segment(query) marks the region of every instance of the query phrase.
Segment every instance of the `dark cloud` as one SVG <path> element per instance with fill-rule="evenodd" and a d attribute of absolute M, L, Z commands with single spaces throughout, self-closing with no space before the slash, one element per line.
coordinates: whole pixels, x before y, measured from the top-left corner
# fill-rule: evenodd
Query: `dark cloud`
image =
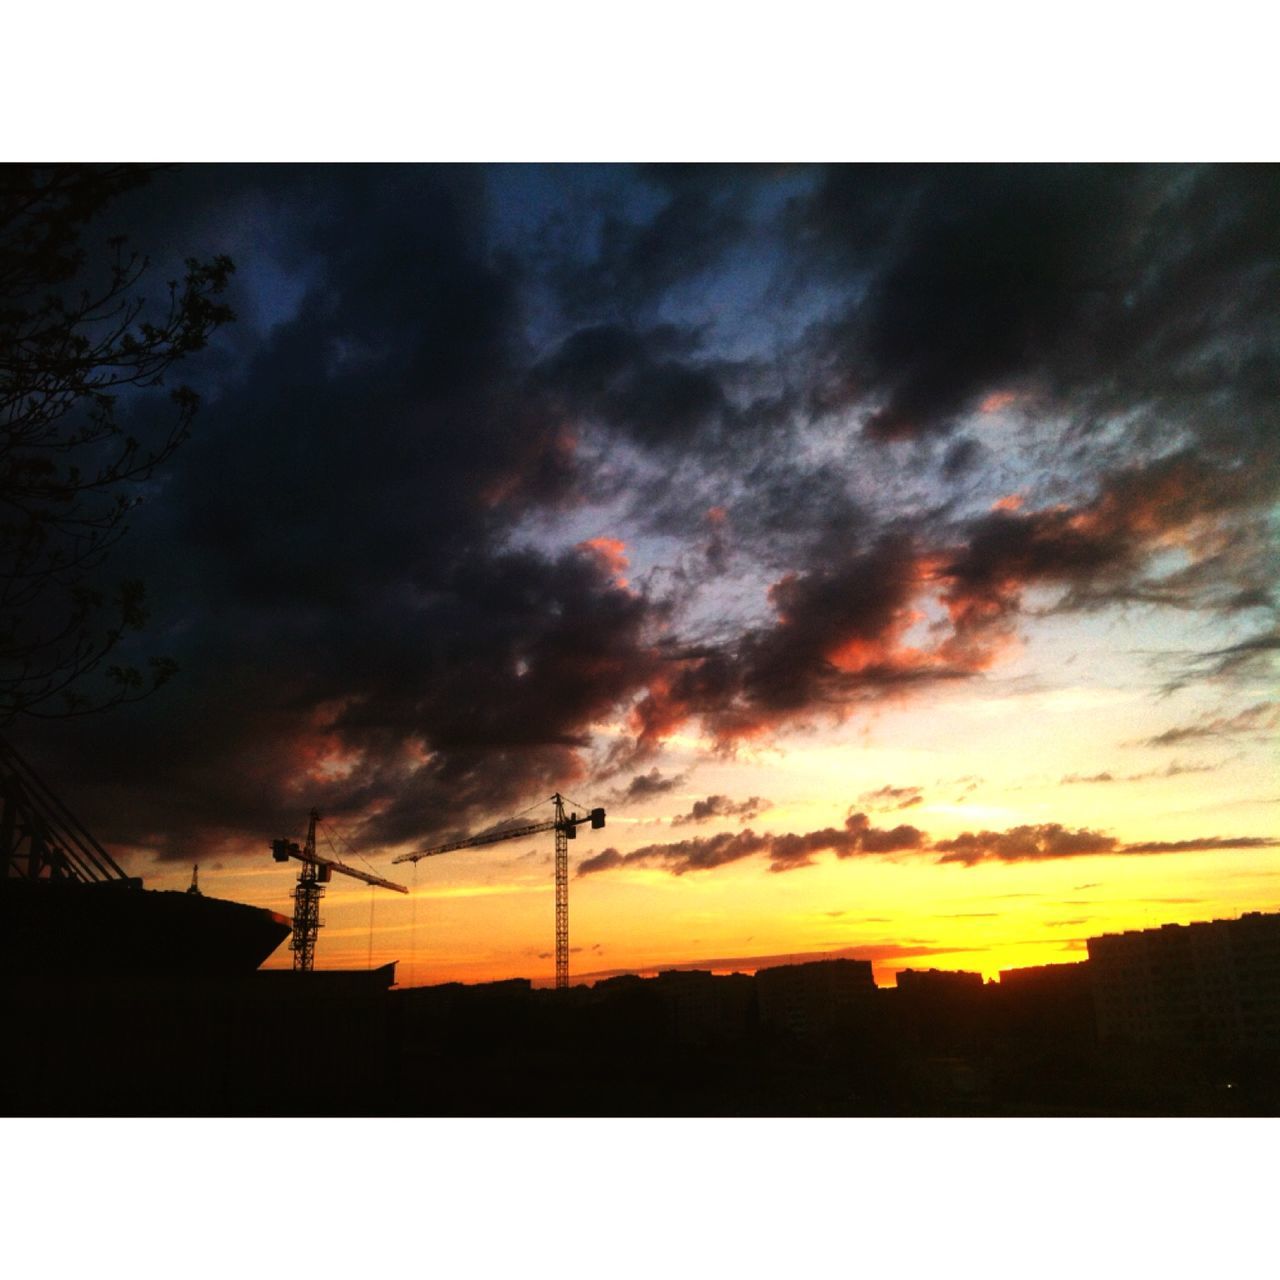
<path fill-rule="evenodd" d="M 694 802 L 690 812 L 671 818 L 671 825 L 675 826 L 691 823 L 700 823 L 719 817 L 735 817 L 744 822 L 753 819 L 762 811 L 771 807 L 770 802 L 758 796 L 753 796 L 738 802 L 733 801 L 727 796 L 716 794 Z"/>
<path fill-rule="evenodd" d="M 897 689 L 976 675 L 990 668 L 1016 633 L 1029 589 L 1058 588 L 1057 611 L 1082 610 L 1143 598 L 1142 577 L 1147 560 L 1170 539 L 1191 546 L 1202 533 L 1235 514 L 1260 510 L 1270 490 L 1255 474 L 1237 466 L 1217 466 L 1189 448 L 1150 461 L 1105 473 L 1092 497 L 1027 511 L 1014 504 L 962 523 L 931 546 L 905 534 L 883 535 L 866 547 L 862 516 L 835 497 L 829 510 L 841 513 L 829 531 L 810 529 L 814 539 L 798 557 L 803 565 L 777 579 L 768 593 L 775 619 L 727 641 L 673 653 L 670 670 L 651 683 L 635 714 L 638 743 L 654 743 L 688 720 L 697 718 L 723 744 L 812 720 L 823 713 L 839 718 L 859 701 Z M 1213 604 L 1199 595 L 1205 583 L 1188 577 L 1177 589 L 1165 582 L 1165 602 L 1189 608 Z M 907 637 L 922 607 L 930 603 L 946 611 L 922 644 Z M 1263 638 L 1218 655 L 1230 668 L 1235 649 L 1248 658 L 1271 651 L 1271 639 Z M 1246 576 L 1256 568 L 1250 560 L 1238 568 Z M 1220 565 L 1212 578 L 1219 586 L 1226 570 Z"/>
<path fill-rule="evenodd" d="M 871 402 L 865 429 L 880 440 L 945 431 L 989 397 L 1028 393 L 1091 410 L 1104 405 L 1144 406 L 1158 397 L 1166 411 L 1204 394 L 1234 366 L 1251 382 L 1276 365 L 1272 311 L 1278 273 L 1276 225 L 1280 225 L 1280 183 L 1271 167 L 1194 168 L 1042 165 L 1038 166 L 856 166 L 831 169 L 809 199 L 796 202 L 792 216 L 822 262 L 864 283 L 854 303 L 820 332 L 824 403 Z M 1236 393 L 1257 402 L 1252 386 Z"/>
<path fill-rule="evenodd" d="M 631 315 L 648 308 L 672 290 L 690 285 L 714 270 L 748 230 L 747 209 L 753 183 L 769 178 L 771 170 L 762 166 L 647 166 L 635 171 L 642 187 L 633 200 L 613 199 L 593 229 L 591 252 L 571 252 L 560 259 L 553 273 L 560 295 L 572 313 Z M 582 226 L 568 231 L 582 239 Z"/>
<path fill-rule="evenodd" d="M 800 834 L 758 834 L 751 830 L 646 845 L 624 854 L 612 847 L 579 863 L 578 876 L 630 866 L 658 866 L 679 875 L 698 870 L 709 870 L 762 853 L 768 854 L 770 871 L 779 872 L 810 866 L 817 854 L 831 852 L 841 859 L 857 856 L 916 854 L 932 856 L 937 863 L 971 866 L 984 862 L 1046 861 L 1096 855 L 1119 856 L 1280 847 L 1280 840 L 1257 837 L 1206 837 L 1166 842 L 1123 842 L 1110 835 L 1085 828 L 1071 830 L 1057 823 L 1018 826 L 1002 831 L 965 832 L 954 838 L 933 840 L 920 829 L 904 824 L 891 829 L 874 829 L 864 813 L 852 813 L 841 828 L 827 828 Z M 1038 896 L 1013 893 L 1005 897 Z M 966 913 L 982 917 L 992 913 Z"/>
<path fill-rule="evenodd" d="M 1280 411 L 1265 386 L 1280 370 L 1274 303 L 1280 281 L 1280 187 L 1273 169 L 1241 167 L 1011 166 L 835 168 L 791 210 L 798 234 L 823 265 L 851 281 L 849 306 L 809 334 L 810 400 L 820 414 L 858 408 L 872 439 L 899 440 L 945 434 L 961 421 L 1006 411 L 1027 425 L 1057 416 L 1064 425 L 1046 436 L 1044 464 L 1057 475 L 1052 507 L 997 511 L 963 525 L 942 569 L 946 601 L 958 634 L 951 656 L 990 654 L 1001 632 L 1011 635 L 1027 586 L 1061 587 L 1058 609 L 1085 610 L 1144 604 L 1215 612 L 1274 611 L 1273 554 L 1265 523 L 1280 480 Z M 1182 680 L 1237 677 L 1257 670 L 1275 652 L 1275 632 L 1265 631 L 1237 645 L 1203 654 Z M 980 445 L 967 434 L 942 457 L 942 477 L 958 485 L 975 466 Z M 1190 562 L 1155 572 L 1155 551 L 1175 544 Z M 1102 424 L 1120 414 L 1127 423 L 1123 443 L 1104 441 Z"/>
<path fill-rule="evenodd" d="M 984 861 L 1004 861 L 1042 860 L 1116 851 L 1119 842 L 1115 838 L 1087 829 L 1069 830 L 1056 823 L 1021 825 L 1002 832 L 984 831 L 976 833 L 965 832 L 954 838 L 935 842 L 931 848 L 941 854 L 938 861 L 942 863 L 956 862 L 969 865 Z"/>
<path fill-rule="evenodd" d="M 729 414 L 729 401 L 718 371 L 697 359 L 697 336 L 669 325 L 642 332 L 616 324 L 584 328 L 569 336 L 554 355 L 535 373 L 536 384 L 564 415 L 601 420 L 645 445 L 687 445 L 691 436 L 722 421 Z"/>
<path fill-rule="evenodd" d="M 581 876 L 601 871 L 611 870 L 624 865 L 624 857 L 616 848 L 610 847 L 600 853 L 581 860 L 578 865 L 577 875 Z"/>
<path fill-rule="evenodd" d="M 941 465 L 942 473 L 946 479 L 954 481 L 959 479 L 977 466 L 984 452 L 983 446 L 973 438 L 961 436 L 953 441 L 948 447 Z"/>
<path fill-rule="evenodd" d="M 903 823 L 889 830 L 873 828 L 865 814 L 853 813 L 848 816 L 842 829 L 831 828 L 799 835 L 790 834 L 773 837 L 769 851 L 772 871 L 785 871 L 811 864 L 814 855 L 831 850 L 839 858 L 867 855 L 885 855 L 918 849 L 927 838 L 916 828 Z"/>
<path fill-rule="evenodd" d="M 1246 736 L 1265 732 L 1275 728 L 1280 719 L 1280 709 L 1272 701 L 1255 704 L 1232 715 L 1207 716 L 1196 722 L 1171 728 L 1143 741 L 1146 746 L 1175 746 L 1188 741 Z"/>
<path fill-rule="evenodd" d="M 946 428 L 984 393 L 1024 380 L 1074 330 L 1091 298 L 1085 282 L 1115 269 L 1109 253 L 1132 197 L 1126 173 L 1118 169 L 1072 170 L 1046 166 L 1029 172 L 989 167 L 951 172 L 903 173 L 876 193 L 877 204 L 891 197 L 900 223 L 882 228 L 883 246 L 902 245 L 883 259 L 865 303 L 846 321 L 845 331 L 857 354 L 851 371 L 879 392 L 885 400 L 867 419 L 867 432 L 880 439 L 893 439 Z M 847 171 L 832 173 L 825 193 L 828 236 L 839 237 L 851 226 L 836 211 L 858 202 L 861 176 Z M 850 246 L 856 254 L 866 233 L 855 219 Z"/>
<path fill-rule="evenodd" d="M 1072 774 L 1063 776 L 1060 780 L 1060 784 L 1064 785 L 1143 781 L 1147 780 L 1171 778 L 1185 775 L 1217 771 L 1223 766 L 1219 764 L 1191 765 L 1174 761 L 1162 769 L 1119 775 L 1104 771 L 1094 775 L 1084 775 Z"/>
<path fill-rule="evenodd" d="M 76 779 L 76 805 L 104 838 L 181 858 L 254 851 L 314 804 L 349 820 L 366 846 L 447 835 L 556 791 L 632 769 L 614 804 L 660 795 L 672 780 L 643 767 L 673 732 L 695 723 L 721 751 L 991 670 L 1032 609 L 1172 608 L 1232 619 L 1235 629 L 1185 662 L 1176 680 L 1244 679 L 1275 655 L 1273 550 L 1267 528 L 1280 474 L 1276 309 L 1280 183 L 1270 167 L 891 166 L 792 171 L 718 168 L 544 170 L 516 176 L 480 167 L 198 167 L 162 176 L 122 210 L 122 222 L 161 262 L 228 249 L 237 259 L 235 324 L 203 356 L 206 402 L 194 435 L 133 520 L 127 567 L 150 585 L 153 641 L 180 661 L 181 676 L 150 700 L 74 730 L 33 727 L 23 742 L 50 777 Z M 880 833 L 860 813 L 828 832 L 686 841 L 647 862 L 687 870 L 766 851 L 778 870 L 813 856 L 929 848 L 915 827 Z M 1067 856 L 1109 836 L 1042 826 L 968 836 L 974 858 Z M 1273 728 L 1252 711 L 1166 731 L 1151 746 Z M 633 533 L 659 545 L 657 568 L 624 579 L 618 560 Z M 611 753 L 592 730 L 629 718 L 630 738 Z M 517 177 L 547 202 L 542 221 L 510 193 Z M 128 407 L 144 438 L 145 407 Z"/>
<path fill-rule="evenodd" d="M 868 807 L 882 809 L 903 809 L 916 806 L 923 802 L 922 787 L 895 787 L 887 784 L 877 789 L 866 792 L 859 796 L 859 804 Z"/>
<path fill-rule="evenodd" d="M 1103 833 L 1086 829 L 1069 830 L 1056 823 L 1018 826 L 1003 832 L 964 833 L 953 839 L 933 842 L 931 849 L 941 854 L 939 863 L 958 862 L 968 865 L 986 861 L 1005 862 L 1054 859 L 1103 854 L 1133 855 L 1258 848 L 1280 846 L 1280 840 L 1252 837 L 1210 837 L 1164 842 L 1159 841 L 1124 843 Z"/>
<path fill-rule="evenodd" d="M 868 550 L 846 553 L 842 560 L 783 576 L 768 591 L 775 618 L 770 624 L 748 630 L 734 642 L 673 654 L 669 669 L 656 677 L 633 713 L 639 743 L 656 742 L 694 717 L 716 738 L 727 743 L 824 714 L 838 717 L 861 698 L 912 685 L 962 677 L 977 668 L 949 658 L 947 641 L 928 651 L 903 643 L 915 617 L 911 606 L 921 585 L 919 564 L 908 542 L 886 538 Z"/>
<path fill-rule="evenodd" d="M 1204 837 L 1175 841 L 1156 841 L 1124 845 L 1123 852 L 1134 854 L 1150 854 L 1280 847 L 1280 839 L 1256 837 Z"/>
<path fill-rule="evenodd" d="M 1064 589 L 1056 607 L 1060 611 L 1096 608 L 1099 602 L 1140 601 L 1142 566 L 1162 541 L 1176 540 L 1191 545 L 1197 533 L 1236 512 L 1258 508 L 1266 501 L 1267 487 L 1237 467 L 1217 467 L 1192 450 L 1182 450 L 1151 463 L 1120 469 L 1105 477 L 1094 497 L 1076 506 L 1061 504 L 1037 510 L 997 509 L 965 526 L 962 545 L 941 567 L 944 600 L 956 632 L 949 653 L 978 661 L 1012 631 L 1026 588 L 1042 585 Z M 1163 602 L 1194 608 L 1199 602 L 1192 585 Z M 1253 572 L 1252 561 L 1241 572 Z"/>
<path fill-rule="evenodd" d="M 1183 670 L 1167 685 L 1168 691 L 1174 691 L 1196 681 L 1246 677 L 1267 673 L 1272 665 L 1272 657 L 1280 648 L 1280 628 L 1273 627 L 1267 631 L 1254 635 L 1232 645 L 1203 652 L 1183 664 Z M 1269 596 L 1263 595 L 1244 584 L 1226 600 L 1225 608 L 1274 608 Z"/>
<path fill-rule="evenodd" d="M 612 804 L 625 805 L 649 800 L 657 796 L 664 795 L 685 784 L 686 780 L 685 773 L 664 775 L 654 766 L 646 772 L 634 775 L 625 787 L 614 791 L 610 798 Z"/>
<path fill-rule="evenodd" d="M 903 824 L 891 829 L 874 829 L 864 814 L 851 814 L 842 828 L 828 828 L 803 834 L 759 835 L 750 829 L 738 833 L 724 832 L 705 837 L 692 837 L 679 841 L 646 845 L 625 854 L 611 848 L 578 864 L 578 876 L 625 866 L 659 865 L 678 875 L 697 870 L 708 870 L 767 851 L 772 871 L 785 871 L 811 864 L 814 854 L 830 851 L 843 858 L 860 855 L 887 854 L 921 848 L 925 838 L 920 830 Z"/>
<path fill-rule="evenodd" d="M 656 864 L 665 867 L 678 875 L 691 871 L 711 869 L 748 857 L 766 848 L 770 838 L 756 835 L 751 829 L 736 833 L 725 832 L 707 837 L 695 837 L 672 843 L 645 845 L 624 855 L 614 848 L 609 848 L 579 863 L 576 875 L 581 876 L 622 866 Z"/>
<path fill-rule="evenodd" d="M 518 269 L 488 257 L 475 218 L 482 196 L 465 172 L 369 168 L 327 172 L 311 213 L 290 225 L 297 254 L 315 257 L 323 271 L 294 315 L 278 324 L 212 399 L 166 480 L 162 500 L 141 510 L 131 537 L 134 562 L 162 603 L 154 623 L 173 645 L 184 674 L 165 694 L 69 736 L 51 730 L 36 743 L 53 775 L 76 776 L 86 815 L 108 839 L 186 857 L 204 844 L 269 839 L 284 820 L 311 807 L 366 818 L 365 844 L 419 838 L 583 777 L 587 728 L 645 682 L 650 602 L 625 588 L 589 548 L 551 554 L 508 545 L 508 530 L 531 505 L 555 504 L 574 481 L 574 451 L 558 417 L 528 396 L 522 369 Z M 334 362 L 335 344 L 360 356 Z M 145 807 L 127 799 L 145 790 Z"/>

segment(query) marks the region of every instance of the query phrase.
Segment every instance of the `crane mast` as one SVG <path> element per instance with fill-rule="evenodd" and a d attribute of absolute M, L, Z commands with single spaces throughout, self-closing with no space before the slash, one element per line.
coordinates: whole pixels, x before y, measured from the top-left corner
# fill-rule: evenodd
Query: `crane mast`
<path fill-rule="evenodd" d="M 310 811 L 307 836 L 303 847 L 284 838 L 273 841 L 271 848 L 274 861 L 285 862 L 292 856 L 302 862 L 293 896 L 294 900 L 293 933 L 289 944 L 294 954 L 293 968 L 295 972 L 311 972 L 314 966 L 314 954 L 318 931 L 322 924 L 319 909 L 321 899 L 334 871 L 372 885 L 408 894 L 408 887 L 378 877 L 319 854 L 316 848 L 316 830 L 321 814 L 314 808 Z"/>
<path fill-rule="evenodd" d="M 314 808 L 309 814 L 309 823 L 303 858 L 293 896 L 295 907 L 290 947 L 293 952 L 293 967 L 295 972 L 309 972 L 313 970 L 315 945 L 321 924 L 319 906 L 325 891 L 325 884 L 320 878 L 320 867 L 316 860 L 316 828 L 318 813 Z"/>
<path fill-rule="evenodd" d="M 502 829 L 454 841 L 394 858 L 393 863 L 410 862 L 466 848 L 482 846 L 550 831 L 555 832 L 555 989 L 565 989 L 569 986 L 568 907 L 568 841 L 576 837 L 576 826 L 589 822 L 593 830 L 603 828 L 605 824 L 605 809 L 597 807 L 580 816 L 575 812 L 566 813 L 564 796 L 557 792 L 550 798 L 554 808 L 554 817 L 549 821 Z"/>
<path fill-rule="evenodd" d="M 554 857 L 555 887 L 555 986 L 557 990 L 569 988 L 568 950 L 568 839 L 574 828 L 568 826 L 566 822 L 563 799 L 557 792 L 553 798 L 555 806 L 555 853 Z M 601 824 L 603 824 L 603 810 L 601 810 Z"/>

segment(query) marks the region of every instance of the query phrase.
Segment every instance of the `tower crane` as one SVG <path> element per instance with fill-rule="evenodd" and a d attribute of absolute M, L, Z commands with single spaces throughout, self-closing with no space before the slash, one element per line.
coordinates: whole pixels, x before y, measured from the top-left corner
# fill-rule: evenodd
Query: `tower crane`
<path fill-rule="evenodd" d="M 303 846 L 284 838 L 273 841 L 271 847 L 273 860 L 285 863 L 291 856 L 302 862 L 293 896 L 295 905 L 290 949 L 294 952 L 294 972 L 308 972 L 313 970 L 316 938 L 320 927 L 319 904 L 334 871 L 372 885 L 408 894 L 407 887 L 362 871 L 320 854 L 316 851 L 316 829 L 321 817 L 314 807 L 310 812 L 307 836 Z"/>
<path fill-rule="evenodd" d="M 568 841 L 576 837 L 576 826 L 589 822 L 592 829 L 599 829 L 605 826 L 605 809 L 597 807 L 580 817 L 576 812 L 565 813 L 565 797 L 556 792 L 549 800 L 555 806 L 552 820 L 484 833 L 394 858 L 392 863 L 411 862 L 461 849 L 492 844 L 550 831 L 555 831 L 555 989 L 566 989 L 569 985 L 568 950 Z"/>

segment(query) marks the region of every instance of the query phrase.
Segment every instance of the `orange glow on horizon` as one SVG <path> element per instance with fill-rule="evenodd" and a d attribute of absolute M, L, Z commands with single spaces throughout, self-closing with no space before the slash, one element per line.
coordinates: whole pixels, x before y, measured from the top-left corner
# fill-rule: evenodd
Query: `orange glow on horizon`
<path fill-rule="evenodd" d="M 855 956 L 870 960 L 883 987 L 903 968 L 965 970 L 994 980 L 1002 969 L 1085 959 L 1085 939 L 1105 933 L 1275 910 L 1280 893 L 1280 860 L 1269 846 L 1125 855 L 1124 844 L 1274 835 L 1276 802 L 1264 688 L 1239 715 L 1196 690 L 1154 704 L 1140 688 L 1113 681 L 1105 654 L 1093 668 L 1060 666 L 1060 682 L 1023 684 L 1021 670 L 1043 670 L 1057 640 L 1001 630 L 1004 593 L 1023 589 L 1015 578 L 964 596 L 938 596 L 940 569 L 921 560 L 914 565 L 920 585 L 885 636 L 855 638 L 827 656 L 836 670 L 854 674 L 896 661 L 914 667 L 941 661 L 993 674 L 931 686 L 927 697 L 881 691 L 872 707 L 830 705 L 806 726 L 780 728 L 755 704 L 727 708 L 695 732 L 678 662 L 656 670 L 614 736 L 623 747 L 633 735 L 645 764 L 595 776 L 594 791 L 575 798 L 609 808 L 607 830 L 580 833 L 570 850 L 573 869 L 611 847 L 624 855 L 645 846 L 704 841 L 748 831 L 771 837 L 844 830 L 848 813 L 866 811 L 877 830 L 910 824 L 936 843 L 972 833 L 1056 824 L 1110 838 L 1111 850 L 1076 856 L 942 865 L 929 846 L 883 855 L 818 850 L 809 864 L 775 872 L 766 851 L 675 876 L 660 860 L 616 866 L 570 880 L 570 978 L 686 966 L 745 972 L 783 957 Z M 553 983 L 552 841 L 550 835 L 430 861 L 398 877 L 388 865 L 379 871 L 412 886 L 410 898 L 335 882 L 326 894 L 316 965 L 336 970 L 397 961 L 400 986 L 526 978 L 541 986 Z M 204 892 L 290 914 L 294 873 L 270 863 L 265 840 L 261 848 L 236 846 L 200 862 Z M 694 822 L 693 805 L 713 795 L 768 804 L 744 822 L 731 815 Z M 917 608 L 923 593 L 946 609 L 936 650 L 902 643 L 911 628 L 940 628 Z M 148 887 L 181 890 L 189 883 L 190 863 L 159 862 L 144 873 Z M 312 774 L 348 763 L 322 734 L 306 759 Z M 624 801 L 629 774 L 651 770 L 662 786 L 638 800 Z M 1204 728 L 1173 747 L 1149 744 L 1183 723 Z M 619 539 L 599 539 L 590 554 L 613 559 L 627 554 Z M 292 957 L 283 945 L 266 967 L 288 968 Z M 1013 680 L 993 668 L 996 653 L 1009 660 Z M 904 810 L 893 799 L 911 793 L 917 798 Z"/>

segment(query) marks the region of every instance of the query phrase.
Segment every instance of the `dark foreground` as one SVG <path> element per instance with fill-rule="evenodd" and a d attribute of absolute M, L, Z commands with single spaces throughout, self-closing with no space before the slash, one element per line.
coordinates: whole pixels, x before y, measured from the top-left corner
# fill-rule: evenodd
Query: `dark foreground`
<path fill-rule="evenodd" d="M 761 1020 L 749 991 L 707 1004 L 695 982 L 633 981 L 563 992 L 532 990 L 523 982 L 397 990 L 389 967 L 369 974 L 260 973 L 244 979 L 121 984 L 105 980 L 8 982 L 2 991 L 6 1037 L 4 1110 L 8 1115 L 111 1116 L 854 1116 L 1273 1115 L 1280 1112 L 1280 1050 L 1276 1046 L 1202 1043 L 1149 1045 L 1097 1044 L 1089 1001 L 1078 993 L 1032 1002 L 992 986 L 951 1001 L 913 1002 L 900 991 L 882 991 L 830 1018 L 787 1027 Z"/>

